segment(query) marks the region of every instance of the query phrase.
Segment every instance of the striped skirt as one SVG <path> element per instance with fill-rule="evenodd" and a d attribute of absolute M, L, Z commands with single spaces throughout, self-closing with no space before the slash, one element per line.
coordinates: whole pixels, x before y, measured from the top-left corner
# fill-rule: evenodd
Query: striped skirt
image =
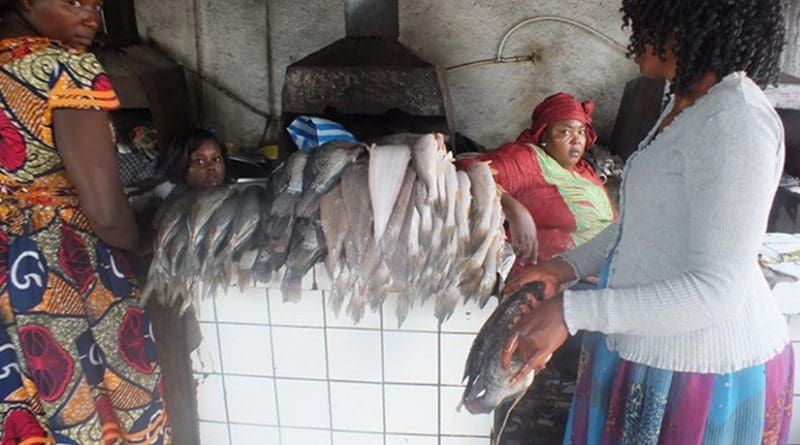
<path fill-rule="evenodd" d="M 564 440 L 564 445 L 627 444 L 636 445 L 659 444 L 679 445 L 756 444 L 787 444 L 792 409 L 794 362 L 791 344 L 781 353 L 766 363 L 727 374 L 707 374 L 676 372 L 654 368 L 624 360 L 607 348 L 605 335 L 585 332 L 582 346 L 578 381 Z"/>

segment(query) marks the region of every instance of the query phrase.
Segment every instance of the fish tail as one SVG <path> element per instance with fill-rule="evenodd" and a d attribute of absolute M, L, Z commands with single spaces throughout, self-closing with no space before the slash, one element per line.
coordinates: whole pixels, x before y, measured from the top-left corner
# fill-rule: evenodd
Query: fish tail
<path fill-rule="evenodd" d="M 283 296 L 283 302 L 292 302 L 294 303 L 299 302 L 302 296 L 302 277 L 298 277 L 294 269 L 287 269 L 281 284 L 281 289 Z"/>
<path fill-rule="evenodd" d="M 408 294 L 403 293 L 399 293 L 397 297 L 396 315 L 398 323 L 398 329 L 400 328 L 407 317 L 410 309 L 411 301 Z"/>

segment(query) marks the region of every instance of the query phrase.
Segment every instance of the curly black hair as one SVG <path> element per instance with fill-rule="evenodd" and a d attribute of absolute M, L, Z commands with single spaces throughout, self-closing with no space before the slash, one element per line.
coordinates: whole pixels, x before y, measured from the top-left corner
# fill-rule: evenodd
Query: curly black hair
<path fill-rule="evenodd" d="M 785 41 L 785 22 L 781 0 L 623 0 L 621 10 L 623 14 L 623 28 L 630 27 L 632 32 L 628 49 L 630 56 L 644 53 L 647 44 L 652 45 L 657 55 L 663 58 L 668 44 L 674 42 L 673 48 L 677 57 L 677 72 L 671 89 L 678 94 L 686 94 L 693 82 L 706 73 L 713 72 L 720 78 L 737 71 L 744 71 L 757 83 L 763 87 L 776 82 L 779 75 L 780 57 Z"/>

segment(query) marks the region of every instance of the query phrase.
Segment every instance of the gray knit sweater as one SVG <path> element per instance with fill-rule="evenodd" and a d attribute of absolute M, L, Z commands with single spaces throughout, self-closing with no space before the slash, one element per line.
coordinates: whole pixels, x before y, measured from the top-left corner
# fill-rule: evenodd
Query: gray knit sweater
<path fill-rule="evenodd" d="M 771 204 L 784 165 L 784 134 L 780 119 L 759 87 L 741 72 L 728 75 L 656 136 L 653 129 L 628 162 L 623 175 L 620 222 L 611 225 L 596 238 L 564 255 L 580 277 L 598 274 L 615 245 L 606 289 L 586 291 L 564 291 L 564 316 L 570 332 L 585 330 L 608 334 L 609 347 L 628 360 L 659 368 L 685 372 L 726 373 L 764 362 L 781 352 L 789 341 L 786 323 L 756 261 L 763 240 Z M 672 109 L 671 103 L 659 121 Z"/>

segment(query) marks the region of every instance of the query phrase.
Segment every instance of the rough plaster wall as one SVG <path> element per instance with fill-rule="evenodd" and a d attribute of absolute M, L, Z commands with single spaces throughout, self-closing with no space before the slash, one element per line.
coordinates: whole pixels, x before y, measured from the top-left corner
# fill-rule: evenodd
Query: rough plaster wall
<path fill-rule="evenodd" d="M 194 8 L 194 0 L 172 0 L 168 2 L 153 0 L 135 0 L 136 17 L 139 34 L 143 39 L 157 46 L 175 60 L 193 69 L 197 67 L 196 36 Z"/>
<path fill-rule="evenodd" d="M 530 123 L 531 111 L 538 102 L 554 92 L 563 91 L 577 95 L 582 100 L 589 98 L 596 102 L 595 123 L 602 138 L 609 136 L 626 81 L 637 74 L 636 66 L 626 59 L 621 51 L 583 30 L 567 24 L 551 22 L 537 22 L 520 29 L 509 38 L 503 57 L 529 55 L 535 48 L 542 60 L 534 65 L 528 62 L 488 65 L 448 71 L 448 78 L 455 114 L 455 127 L 481 143 L 491 147 L 513 138 Z M 401 2 L 401 40 L 431 61 L 447 66 L 495 57 L 500 42 L 508 30 L 525 19 L 536 16 L 555 15 L 583 22 L 620 42 L 625 42 L 626 34 L 620 30 L 621 22 L 616 3 L 605 0 L 527 1 L 494 0 L 490 1 L 456 0 L 433 2 L 420 0 Z"/>
<path fill-rule="evenodd" d="M 222 2 L 211 0 L 197 0 L 200 35 L 198 47 L 201 74 L 209 78 L 262 112 L 270 113 L 268 48 L 267 3 L 263 0 L 229 0 Z M 208 84 L 202 84 L 203 114 L 204 124 L 218 129 L 227 140 L 250 147 L 255 146 L 260 140 L 266 122 L 264 117 L 252 112 Z"/>
<path fill-rule="evenodd" d="M 787 20 L 787 45 L 784 54 L 784 62 L 782 66 L 783 71 L 800 78 L 800 0 L 784 0 L 785 9 L 785 13 Z"/>
<path fill-rule="evenodd" d="M 153 41 L 177 59 L 231 90 L 261 110 L 279 114 L 281 90 L 286 66 L 344 36 L 344 0 L 233 0 L 226 2 L 207 0 L 136 0 L 137 18 L 142 36 Z M 513 138 L 528 124 L 532 106 L 555 91 L 565 91 L 596 101 L 595 122 L 602 139 L 610 135 L 625 82 L 637 75 L 636 66 L 618 50 L 585 31 L 566 24 L 545 22 L 529 25 L 516 32 L 507 43 L 503 56 L 528 55 L 535 47 L 542 58 L 538 63 L 497 64 L 449 71 L 448 78 L 453 104 L 455 129 L 490 147 Z M 400 40 L 431 62 L 446 66 L 493 58 L 502 37 L 511 27 L 530 16 L 556 15 L 581 21 L 624 44 L 628 33 L 622 30 L 617 1 L 601 0 L 400 0 Z M 264 119 L 250 112 L 206 85 L 202 88 L 205 123 L 220 129 L 227 139 L 246 146 L 253 146 L 260 140 L 264 127 Z M 785 0 L 790 23 L 784 69 L 797 76 L 800 72 L 800 0 Z M 199 23 L 199 40 L 194 37 L 195 16 Z"/>
<path fill-rule="evenodd" d="M 195 72 L 227 89 L 257 109 L 267 113 L 272 112 L 269 97 L 270 72 L 268 60 L 267 15 L 267 3 L 263 0 L 231 0 L 224 2 L 209 0 L 172 0 L 168 2 L 148 0 L 136 0 L 137 19 L 140 35 L 147 41 L 162 49 L 173 58 Z M 201 99 L 199 106 L 204 125 L 215 128 L 229 141 L 249 147 L 255 146 L 261 138 L 265 125 L 265 118 L 250 111 L 209 84 L 200 81 L 193 75 L 188 76 Z"/>

